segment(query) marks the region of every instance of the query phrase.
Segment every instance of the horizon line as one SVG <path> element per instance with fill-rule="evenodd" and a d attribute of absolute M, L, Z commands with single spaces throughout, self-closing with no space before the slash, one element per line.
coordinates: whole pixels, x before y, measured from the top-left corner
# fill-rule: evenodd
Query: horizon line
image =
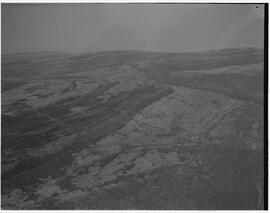
<path fill-rule="evenodd" d="M 133 50 L 129 49 L 117 50 L 108 50 L 96 51 L 90 52 L 92 51 L 87 52 L 83 51 L 84 52 L 74 52 L 51 50 L 30 51 L 20 52 L 1 52 L 1 55 L 11 55 L 30 54 L 37 54 L 56 53 L 70 55 L 75 55 L 94 54 L 102 53 L 115 52 L 140 52 L 159 53 L 193 53 L 208 52 L 220 50 L 228 50 L 247 49 L 260 50 L 264 50 L 264 48 L 256 47 L 231 47 L 229 48 L 220 48 L 203 50 L 193 51 L 182 51 L 184 52 L 178 51 L 164 51 L 144 50 Z"/>

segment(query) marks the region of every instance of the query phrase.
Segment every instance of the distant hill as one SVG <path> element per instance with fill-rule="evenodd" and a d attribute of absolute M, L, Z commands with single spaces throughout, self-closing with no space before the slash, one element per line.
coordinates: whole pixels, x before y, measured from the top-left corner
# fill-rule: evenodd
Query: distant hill
<path fill-rule="evenodd" d="M 262 64 L 264 59 L 262 49 L 254 48 L 235 48 L 231 49 L 222 49 L 199 52 L 174 53 L 142 51 L 115 51 L 81 54 L 67 54 L 56 52 L 46 52 L 18 54 L 10 54 L 2 56 L 2 79 L 25 78 L 29 80 L 34 78 L 60 76 L 85 72 L 93 73 L 100 69 L 106 69 L 117 70 L 122 66 L 127 66 L 145 73 L 149 78 L 162 83 L 177 85 L 183 85 L 189 87 L 210 90 L 216 90 L 235 98 L 250 99 L 255 102 L 262 104 L 264 98 L 259 95 L 263 88 L 263 68 Z M 244 65 L 248 70 L 248 65 L 258 64 L 262 63 L 255 69 L 259 71 L 252 75 L 241 75 L 246 72 L 244 68 L 239 73 L 231 73 L 230 70 L 237 69 Z M 222 72 L 210 74 L 204 71 L 222 68 L 227 67 L 227 70 L 223 68 Z M 182 74 L 183 71 L 201 71 L 201 73 L 195 72 L 188 76 Z M 176 77 L 172 77 L 172 73 L 179 73 Z"/>
<path fill-rule="evenodd" d="M 106 67 L 116 67 L 122 65 L 130 65 L 150 73 L 165 73 L 172 70 L 176 70 L 180 71 L 185 70 L 191 70 L 212 69 L 225 66 L 254 64 L 255 63 L 263 62 L 263 50 L 254 48 L 241 48 L 237 49 L 229 49 L 213 50 L 202 52 L 173 53 L 159 52 L 135 51 L 113 51 L 84 54 L 70 54 L 47 52 L 12 54 L 2 55 L 2 77 L 19 77 L 17 76 L 31 77 L 45 73 L 49 73 L 56 74 L 60 72 L 63 73 L 69 73 L 103 68 Z"/>

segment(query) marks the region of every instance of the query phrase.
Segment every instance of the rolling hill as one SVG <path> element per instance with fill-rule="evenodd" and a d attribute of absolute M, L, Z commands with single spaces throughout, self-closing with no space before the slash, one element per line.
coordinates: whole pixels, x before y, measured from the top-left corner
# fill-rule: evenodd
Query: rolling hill
<path fill-rule="evenodd" d="M 2 151 L 1 155 L 2 169 L 2 209 L 142 209 L 146 210 L 199 209 L 229 210 L 240 209 L 263 209 L 263 127 L 264 75 L 263 50 L 252 48 L 235 48 L 201 52 L 173 53 L 138 51 L 113 51 L 84 54 L 69 54 L 58 52 L 50 52 L 11 54 L 2 56 L 2 80 L 1 84 L 2 96 Z"/>

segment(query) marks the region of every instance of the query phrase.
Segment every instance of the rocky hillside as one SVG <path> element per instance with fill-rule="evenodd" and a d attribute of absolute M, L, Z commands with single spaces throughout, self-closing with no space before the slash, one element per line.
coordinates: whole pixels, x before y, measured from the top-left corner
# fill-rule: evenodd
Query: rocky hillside
<path fill-rule="evenodd" d="M 198 53 L 165 53 L 130 51 L 105 52 L 77 55 L 50 52 L 7 55 L 2 56 L 2 151 L 1 155 L 2 181 L 2 209 L 9 209 L 191 209 L 263 209 L 263 203 L 263 64 L 263 51 L 259 49 L 243 48 L 207 51 Z"/>

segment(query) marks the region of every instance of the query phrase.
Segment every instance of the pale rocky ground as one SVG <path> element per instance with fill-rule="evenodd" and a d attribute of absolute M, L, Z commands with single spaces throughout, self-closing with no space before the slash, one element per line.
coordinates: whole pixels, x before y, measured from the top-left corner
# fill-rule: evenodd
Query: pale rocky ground
<path fill-rule="evenodd" d="M 173 87 L 174 92 L 170 95 L 161 99 L 153 104 L 145 108 L 122 128 L 97 142 L 95 146 L 91 145 L 87 148 L 72 154 L 73 159 L 72 164 L 64 169 L 67 177 L 71 178 L 70 182 L 76 188 L 71 191 L 61 188 L 58 184 L 64 177 L 53 179 L 49 177 L 32 190 L 36 197 L 34 200 L 27 202 L 27 195 L 16 189 L 11 191 L 3 197 L 4 201 L 11 207 L 20 208 L 35 206 L 39 206 L 39 203 L 49 198 L 55 200 L 57 204 L 71 200 L 78 196 L 85 196 L 95 190 L 114 185 L 112 182 L 123 176 L 129 176 L 142 173 L 146 174 L 154 170 L 163 166 L 177 165 L 180 166 L 186 163 L 181 161 L 181 154 L 174 150 L 175 146 L 182 147 L 216 143 L 208 140 L 205 135 L 206 130 L 214 124 L 218 123 L 221 117 L 240 107 L 244 103 L 213 92 L 206 92 L 180 87 Z M 61 141 L 66 144 L 75 137 L 70 136 L 57 141 L 50 143 L 39 149 L 29 151 L 28 154 L 34 156 L 41 156 L 58 152 L 58 145 L 61 149 Z M 113 158 L 109 163 L 102 167 L 99 162 L 107 158 L 113 156 Z M 253 143 L 246 142 L 247 149 L 256 150 L 256 141 Z M 104 98 L 118 88 L 113 86 L 114 90 L 110 89 L 103 97 Z M 167 153 L 160 151 L 164 146 L 171 151 Z M 217 104 L 212 104 L 213 99 L 217 101 Z M 84 174 L 79 174 L 81 169 Z M 125 150 L 126 146 L 130 147 Z"/>

